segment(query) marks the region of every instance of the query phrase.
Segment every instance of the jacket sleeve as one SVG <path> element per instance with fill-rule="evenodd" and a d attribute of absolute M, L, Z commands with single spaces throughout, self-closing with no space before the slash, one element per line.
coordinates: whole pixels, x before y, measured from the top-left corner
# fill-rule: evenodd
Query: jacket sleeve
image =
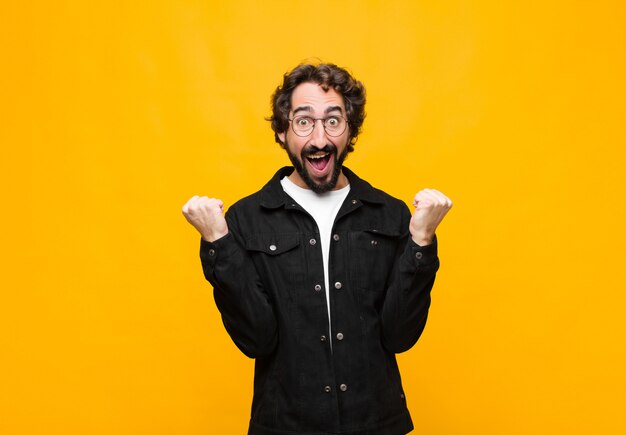
<path fill-rule="evenodd" d="M 201 239 L 200 254 L 204 275 L 213 287 L 215 302 L 221 314 L 225 328 L 238 348 L 251 359 L 270 354 L 277 344 L 277 323 L 270 301 L 252 261 L 239 238 L 240 233 L 235 219 L 232 214 L 226 215 L 229 231 L 227 235 L 211 243 Z"/>
<path fill-rule="evenodd" d="M 439 260 L 437 254 L 437 240 L 435 236 L 432 244 L 423 247 L 415 244 L 407 230 L 405 235 L 398 245 L 398 250 L 395 262 L 389 278 L 387 290 L 381 314 L 382 338 L 384 347 L 391 352 L 398 353 L 408 350 L 416 343 L 425 327 L 431 300 L 430 293 L 434 283 L 436 273 L 439 267 Z M 410 218 L 408 209 L 403 213 L 402 226 L 408 230 Z"/>

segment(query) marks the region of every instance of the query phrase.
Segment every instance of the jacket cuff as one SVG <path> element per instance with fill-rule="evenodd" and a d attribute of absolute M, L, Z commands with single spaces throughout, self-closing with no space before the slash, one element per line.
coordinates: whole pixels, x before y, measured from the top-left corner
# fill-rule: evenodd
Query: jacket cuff
<path fill-rule="evenodd" d="M 236 242 L 231 233 L 229 233 L 224 236 L 212 242 L 209 242 L 201 238 L 200 249 L 200 255 L 201 261 L 204 267 L 209 267 L 213 268 L 215 263 L 219 259 L 225 259 L 232 255 L 236 247 Z"/>
<path fill-rule="evenodd" d="M 409 260 L 413 267 L 418 270 L 429 269 L 433 268 L 437 269 L 439 265 L 438 252 L 438 245 L 436 235 L 435 235 L 431 244 L 425 246 L 421 246 L 417 244 L 409 237 L 407 250 L 409 255 Z"/>

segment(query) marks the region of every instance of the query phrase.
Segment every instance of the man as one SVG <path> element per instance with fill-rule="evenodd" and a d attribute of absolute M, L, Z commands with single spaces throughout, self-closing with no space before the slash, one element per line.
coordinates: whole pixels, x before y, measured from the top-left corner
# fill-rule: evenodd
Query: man
<path fill-rule="evenodd" d="M 365 89 L 345 70 L 331 64 L 302 65 L 287 73 L 272 97 L 273 114 L 270 118 L 277 142 L 286 150 L 293 166 L 283 168 L 258 192 L 235 203 L 223 217 L 221 200 L 195 196 L 182 207 L 186 219 L 202 234 L 200 254 L 205 277 L 214 286 L 214 297 L 228 332 L 243 354 L 256 359 L 253 404 L 248 434 L 261 435 L 300 434 L 404 435 L 413 429 L 394 354 L 408 350 L 416 343 L 425 325 L 438 262 L 435 230 L 451 206 L 450 200 L 437 190 L 425 189 L 415 195 L 412 216 L 405 204 L 364 182 L 342 164 L 348 153 L 352 151 L 364 119 Z"/>

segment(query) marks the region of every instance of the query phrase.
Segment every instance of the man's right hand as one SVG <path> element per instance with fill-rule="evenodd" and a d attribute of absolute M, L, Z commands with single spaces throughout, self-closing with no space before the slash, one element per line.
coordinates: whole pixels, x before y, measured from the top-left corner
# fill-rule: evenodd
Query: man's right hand
<path fill-rule="evenodd" d="M 228 234 L 228 227 L 225 219 L 223 215 L 223 209 L 224 205 L 221 200 L 204 196 L 201 197 L 196 195 L 191 198 L 182 208 L 182 212 L 188 222 L 196 228 L 201 234 L 203 239 L 209 242 L 212 242 Z"/>

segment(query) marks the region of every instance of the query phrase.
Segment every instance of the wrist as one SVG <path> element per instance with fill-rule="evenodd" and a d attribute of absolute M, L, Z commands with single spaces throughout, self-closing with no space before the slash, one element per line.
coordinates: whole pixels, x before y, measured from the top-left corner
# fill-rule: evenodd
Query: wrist
<path fill-rule="evenodd" d="M 435 234 L 426 234 L 422 233 L 420 234 L 412 234 L 412 239 L 417 245 L 421 246 L 425 246 L 429 245 L 433 243 L 434 235 Z"/>
<path fill-rule="evenodd" d="M 228 231 L 224 232 L 214 233 L 205 233 L 201 234 L 202 238 L 203 239 L 208 242 L 214 242 L 219 239 L 227 235 Z"/>

